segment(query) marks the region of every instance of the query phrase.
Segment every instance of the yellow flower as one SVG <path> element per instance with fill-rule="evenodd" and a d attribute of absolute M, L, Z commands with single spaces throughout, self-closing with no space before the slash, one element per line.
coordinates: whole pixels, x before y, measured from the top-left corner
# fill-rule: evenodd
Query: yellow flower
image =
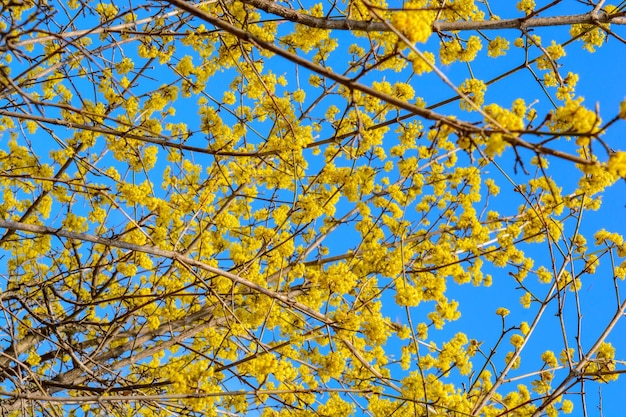
<path fill-rule="evenodd" d="M 626 100 L 625 100 L 620 103 L 620 104 L 618 117 L 622 119 L 626 119 Z"/>
<path fill-rule="evenodd" d="M 605 37 L 605 32 L 603 29 L 592 24 L 573 24 L 570 30 L 570 35 L 575 38 L 580 37 L 584 43 L 583 48 L 590 52 L 595 52 L 595 47 L 600 47 L 604 43 Z M 608 29 L 609 24 L 605 25 L 606 29 Z"/>
<path fill-rule="evenodd" d="M 552 274 L 549 270 L 542 266 L 540 266 L 537 271 L 536 273 L 540 282 L 543 283 L 550 283 L 552 280 Z"/>
<path fill-rule="evenodd" d="M 223 95 L 223 100 L 225 104 L 231 105 L 235 103 L 236 102 L 236 98 L 235 94 L 231 91 L 225 91 Z"/>
<path fill-rule="evenodd" d="M 413 70 L 416 74 L 420 75 L 425 72 L 432 72 L 432 64 L 434 64 L 435 60 L 434 54 L 428 52 L 424 52 L 423 55 L 427 60 L 422 59 L 418 54 L 411 53 L 408 58 L 412 60 Z"/>
<path fill-rule="evenodd" d="M 484 94 L 486 90 L 486 86 L 484 82 L 474 78 L 465 80 L 459 87 L 459 90 L 469 97 L 477 106 L 481 106 L 484 101 Z M 475 108 L 464 100 L 460 100 L 460 105 L 461 109 L 471 111 Z"/>
<path fill-rule="evenodd" d="M 299 89 L 295 91 L 292 96 L 294 101 L 298 103 L 303 103 L 306 96 L 306 94 L 303 89 Z"/>
<path fill-rule="evenodd" d="M 482 48 L 482 43 L 479 37 L 472 35 L 467 41 L 464 47 L 458 39 L 454 39 L 448 42 L 444 41 L 440 43 L 440 58 L 442 63 L 447 65 L 456 61 L 465 62 L 469 62 L 473 61 L 477 54 Z"/>
<path fill-rule="evenodd" d="M 191 56 L 187 55 L 181 59 L 176 67 L 182 76 L 187 76 L 193 73 L 195 69 L 193 62 L 193 58 Z"/>
<path fill-rule="evenodd" d="M 562 411 L 566 414 L 570 414 L 573 410 L 574 406 L 572 401 L 568 400 L 564 400 L 561 406 Z"/>
<path fill-rule="evenodd" d="M 542 354 L 541 358 L 549 367 L 553 368 L 557 366 L 558 364 L 557 359 L 553 351 L 547 350 Z"/>
<path fill-rule="evenodd" d="M 626 152 L 620 152 L 616 152 L 612 153 L 609 159 L 608 164 L 608 170 L 610 173 L 620 177 L 626 177 Z"/>
<path fill-rule="evenodd" d="M 508 309 L 501 307 L 496 310 L 496 314 L 504 318 L 505 317 L 508 315 L 509 315 L 510 311 Z"/>
<path fill-rule="evenodd" d="M 524 338 L 523 336 L 518 334 L 513 334 L 510 339 L 510 343 L 517 349 L 518 349 L 522 346 L 524 342 Z"/>
<path fill-rule="evenodd" d="M 414 10 L 416 11 L 402 11 L 394 13 L 391 21 L 394 27 L 404 34 L 411 42 L 418 42 L 425 43 L 433 32 L 431 26 L 435 17 L 434 12 L 429 11 Z"/>
<path fill-rule="evenodd" d="M 530 327 L 527 322 L 522 322 L 520 326 L 520 330 L 522 333 L 522 334 L 526 336 L 530 330 Z"/>
<path fill-rule="evenodd" d="M 519 11 L 523 12 L 527 15 L 531 14 L 534 10 L 536 5 L 534 0 L 521 0 L 517 3 L 516 7 Z"/>
<path fill-rule="evenodd" d="M 509 49 L 509 41 L 499 36 L 489 42 L 488 47 L 488 56 L 494 58 L 500 56 L 505 55 L 507 50 Z"/>

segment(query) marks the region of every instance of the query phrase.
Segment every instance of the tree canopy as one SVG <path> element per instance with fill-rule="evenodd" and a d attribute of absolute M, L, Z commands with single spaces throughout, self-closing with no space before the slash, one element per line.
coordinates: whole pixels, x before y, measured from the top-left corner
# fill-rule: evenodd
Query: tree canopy
<path fill-rule="evenodd" d="M 619 149 L 626 111 L 621 83 L 605 75 L 625 55 L 626 2 L 611 4 L 603 0 L 491 2 L 487 0 L 354 0 L 310 2 L 261 0 L 100 0 L 1 0 L 0 27 L 0 408 L 6 416 L 187 416 L 236 415 L 283 416 L 519 416 L 594 415 L 609 399 L 596 393 L 608 384 L 622 384 L 626 365 L 624 278 L 626 274 L 626 231 L 620 221 L 626 153 Z M 600 89 L 585 98 L 583 84 L 594 76 Z"/>

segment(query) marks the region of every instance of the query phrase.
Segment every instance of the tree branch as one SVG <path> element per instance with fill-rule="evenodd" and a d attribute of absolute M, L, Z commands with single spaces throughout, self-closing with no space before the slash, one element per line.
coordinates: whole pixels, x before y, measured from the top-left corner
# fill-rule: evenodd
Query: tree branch
<path fill-rule="evenodd" d="M 626 24 L 626 18 L 623 13 L 612 15 L 601 13 L 589 12 L 591 13 L 563 16 L 525 18 L 525 17 L 501 20 L 469 21 L 457 21 L 453 22 L 441 21 L 434 22 L 432 28 L 434 32 L 480 30 L 513 29 L 526 29 L 534 27 L 559 26 L 577 24 Z M 268 13 L 280 16 L 292 22 L 319 29 L 362 31 L 368 32 L 379 31 L 389 31 L 388 27 L 382 22 L 347 19 L 335 19 L 324 17 L 315 17 L 280 5 L 270 0 L 238 0 L 244 3 L 262 10 Z"/>

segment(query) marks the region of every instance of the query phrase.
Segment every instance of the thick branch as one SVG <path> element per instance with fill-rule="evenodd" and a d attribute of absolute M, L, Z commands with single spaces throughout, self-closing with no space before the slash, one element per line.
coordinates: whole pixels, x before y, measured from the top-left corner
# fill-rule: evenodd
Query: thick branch
<path fill-rule="evenodd" d="M 605 13 L 598 14 L 591 13 L 564 16 L 542 17 L 525 18 L 525 17 L 501 20 L 471 21 L 457 21 L 453 22 L 439 21 L 434 22 L 432 28 L 434 32 L 449 31 L 480 30 L 507 29 L 525 29 L 535 27 L 557 26 L 577 24 L 626 24 L 626 19 L 623 14 L 609 15 Z M 240 0 L 241 2 L 252 6 L 271 14 L 280 16 L 290 21 L 311 27 L 322 29 L 364 31 L 368 32 L 379 31 L 389 31 L 388 27 L 382 22 L 347 19 L 336 19 L 312 16 L 280 5 L 270 0 Z"/>

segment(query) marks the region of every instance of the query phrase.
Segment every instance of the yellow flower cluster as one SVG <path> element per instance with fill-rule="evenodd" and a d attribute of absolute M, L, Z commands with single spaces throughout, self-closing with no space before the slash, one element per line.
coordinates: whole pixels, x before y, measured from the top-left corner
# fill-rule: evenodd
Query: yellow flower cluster
<path fill-rule="evenodd" d="M 530 393 L 528 389 L 525 385 L 519 384 L 517 387 L 517 391 L 513 391 L 507 394 L 502 401 L 508 410 L 514 409 L 517 414 L 521 416 L 531 416 L 536 409 L 536 406 L 532 404 Z M 495 410 L 490 415 L 494 415 L 501 414 Z"/>
<path fill-rule="evenodd" d="M 115 17 L 118 12 L 118 8 L 114 4 L 108 3 L 99 3 L 95 6 L 95 10 L 100 17 L 101 22 L 107 21 Z"/>
<path fill-rule="evenodd" d="M 602 28 L 594 25 L 586 24 L 573 24 L 570 30 L 570 36 L 576 38 L 580 38 L 583 42 L 583 48 L 592 53 L 595 52 L 595 48 L 602 46 L 606 37 L 605 32 Z M 606 25 L 606 29 L 608 29 L 609 25 Z"/>
<path fill-rule="evenodd" d="M 450 369 L 453 363 L 458 369 L 461 375 L 467 375 L 471 372 L 472 366 L 468 354 L 468 350 L 466 347 L 468 340 L 467 336 L 463 333 L 456 333 L 452 339 L 447 342 L 444 342 L 437 359 L 436 367 L 439 369 Z"/>
<path fill-rule="evenodd" d="M 406 36 L 409 41 L 414 43 L 416 42 L 425 43 L 432 33 L 432 25 L 435 15 L 432 11 L 422 10 L 403 10 L 392 14 L 391 22 L 395 28 Z"/>
<path fill-rule="evenodd" d="M 597 132 L 601 121 L 598 115 L 594 112 L 582 106 L 583 98 L 577 99 L 567 99 L 563 105 L 557 108 L 554 119 L 550 123 L 550 130 L 557 132 L 568 132 L 580 134 L 577 138 L 576 143 L 581 146 L 589 145 L 589 135 Z"/>
<path fill-rule="evenodd" d="M 488 56 L 493 58 L 505 55 L 507 50 L 508 50 L 510 45 L 509 41 L 502 37 L 498 36 L 490 41 L 488 45 Z"/>
<path fill-rule="evenodd" d="M 555 368 L 558 366 L 558 362 L 556 357 L 553 351 L 547 350 L 542 354 L 541 359 L 551 368 Z"/>
<path fill-rule="evenodd" d="M 64 230 L 81 233 L 88 231 L 88 225 L 85 218 L 77 215 L 73 213 L 68 213 L 63 221 L 63 226 Z"/>
<path fill-rule="evenodd" d="M 447 21 L 455 21 L 472 20 L 476 21 L 483 20 L 485 16 L 484 12 L 480 10 L 476 4 L 475 0 L 455 0 L 445 3 L 445 6 L 438 10 L 440 20 Z"/>
<path fill-rule="evenodd" d="M 400 306 L 413 307 L 417 306 L 421 301 L 423 297 L 423 291 L 408 283 L 397 284 L 396 290 L 396 294 L 395 299 L 396 303 Z"/>
<path fill-rule="evenodd" d="M 314 49 L 319 49 L 323 50 L 323 54 L 327 54 L 338 45 L 336 40 L 330 38 L 330 31 L 322 29 L 313 28 L 309 26 L 296 24 L 294 32 L 281 38 L 281 42 L 291 49 L 299 49 L 306 53 Z M 309 12 L 311 16 L 321 17 L 324 15 L 322 3 L 318 3 L 313 6 Z M 317 60 L 323 56 L 319 56 Z"/>
<path fill-rule="evenodd" d="M 523 99 L 518 99 L 513 103 L 512 110 L 505 109 L 495 103 L 487 105 L 483 109 L 486 113 L 494 119 L 500 127 L 512 131 L 519 131 L 524 129 L 524 116 L 526 112 L 526 107 Z"/>
<path fill-rule="evenodd" d="M 564 412 L 562 413 L 568 414 L 572 413 L 573 409 L 574 409 L 574 405 L 572 401 L 566 399 L 565 401 L 564 399 L 561 405 L 561 410 Z"/>
<path fill-rule="evenodd" d="M 435 61 L 435 56 L 430 52 L 426 51 L 421 54 L 427 59 L 425 61 L 422 57 L 412 52 L 409 56 L 409 60 L 411 60 L 414 73 L 420 75 L 426 72 L 431 72 L 433 68 Z"/>
<path fill-rule="evenodd" d="M 563 85 L 559 86 L 557 90 L 556 97 L 560 100 L 564 100 L 573 99 L 576 85 L 579 79 L 578 75 L 571 72 L 570 71 L 563 81 Z M 552 72 L 548 74 L 555 74 Z M 556 86 L 556 79 L 554 84 Z M 548 85 L 548 82 L 545 83 Z"/>
<path fill-rule="evenodd" d="M 544 48 L 547 54 L 545 54 L 537 59 L 537 64 L 538 68 L 543 70 L 550 69 L 554 69 L 551 61 L 555 61 L 562 57 L 566 55 L 565 51 L 562 45 L 558 44 L 553 40 L 551 45 Z"/>
<path fill-rule="evenodd" d="M 620 234 L 616 233 L 611 233 L 604 229 L 602 229 L 595 233 L 594 237 L 596 245 L 604 244 L 611 245 L 621 246 L 624 242 L 624 238 Z"/>
<path fill-rule="evenodd" d="M 469 97 L 475 105 L 480 107 L 484 101 L 484 94 L 486 90 L 486 86 L 484 82 L 474 78 L 465 80 L 459 87 L 459 90 Z M 469 103 L 464 100 L 460 100 L 460 105 L 461 109 L 469 111 L 475 110 L 473 106 Z"/>
<path fill-rule="evenodd" d="M 608 161 L 607 166 L 609 172 L 619 177 L 626 178 L 626 152 L 620 151 L 619 152 L 615 152 L 611 154 Z"/>
<path fill-rule="evenodd" d="M 624 100 L 620 103 L 618 117 L 622 119 L 626 119 L 626 100 Z"/>
<path fill-rule="evenodd" d="M 523 12 L 527 15 L 531 14 L 534 10 L 536 6 L 535 0 L 520 0 L 516 5 L 517 10 L 521 12 Z"/>
<path fill-rule="evenodd" d="M 450 41 L 442 41 L 440 44 L 439 56 L 442 63 L 448 65 L 456 61 L 463 62 L 469 62 L 473 61 L 478 53 L 482 48 L 482 43 L 479 36 L 471 35 L 464 46 L 458 38 L 456 38 Z"/>
<path fill-rule="evenodd" d="M 610 342 L 602 342 L 596 352 L 594 360 L 589 364 L 585 370 L 585 372 L 590 374 L 601 373 L 600 375 L 594 375 L 594 379 L 601 382 L 607 382 L 617 380 L 619 375 L 618 373 L 610 373 L 615 370 L 615 348 Z"/>
<path fill-rule="evenodd" d="M 501 307 L 496 310 L 496 315 L 498 315 L 502 317 L 503 318 L 510 314 L 510 312 L 507 308 Z"/>

